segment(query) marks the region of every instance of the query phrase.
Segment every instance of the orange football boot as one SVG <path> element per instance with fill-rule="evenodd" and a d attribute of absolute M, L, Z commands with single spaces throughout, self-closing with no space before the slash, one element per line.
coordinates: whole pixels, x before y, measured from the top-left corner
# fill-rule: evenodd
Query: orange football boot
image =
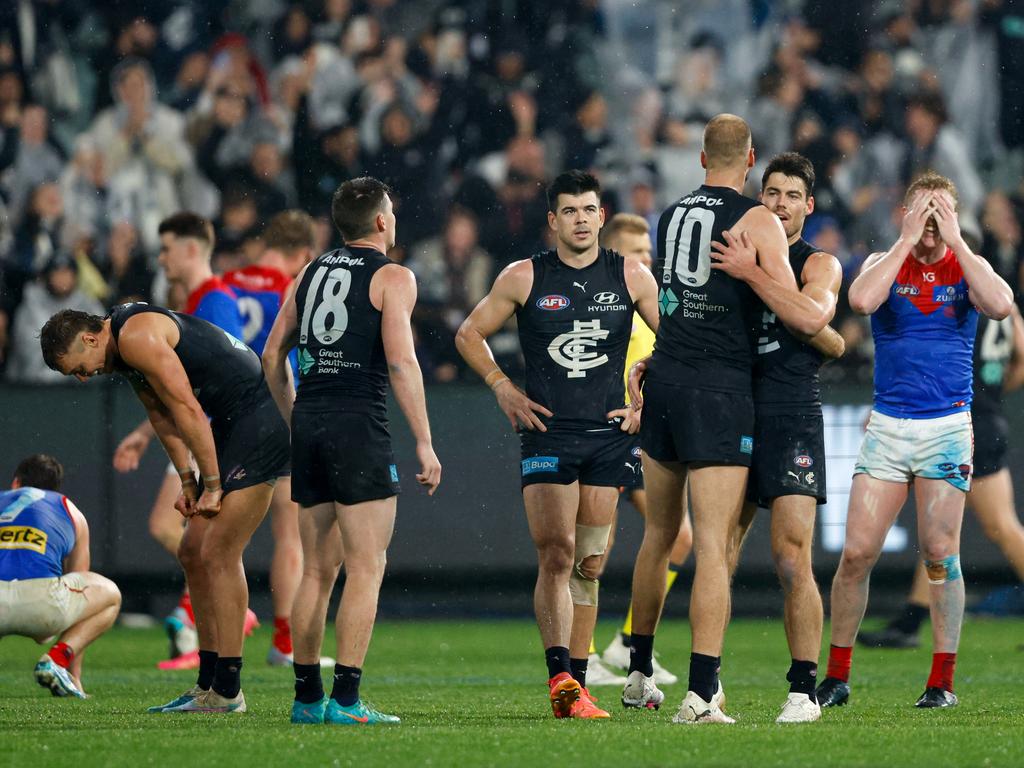
<path fill-rule="evenodd" d="M 549 680 L 550 700 L 554 716 L 558 718 L 567 718 L 572 717 L 573 709 L 581 694 L 581 685 L 567 672 L 562 672 Z"/>
<path fill-rule="evenodd" d="M 590 694 L 587 688 L 581 688 L 580 697 L 572 707 L 571 714 L 572 718 L 589 719 L 609 719 L 611 715 L 594 704 L 598 699 Z"/>

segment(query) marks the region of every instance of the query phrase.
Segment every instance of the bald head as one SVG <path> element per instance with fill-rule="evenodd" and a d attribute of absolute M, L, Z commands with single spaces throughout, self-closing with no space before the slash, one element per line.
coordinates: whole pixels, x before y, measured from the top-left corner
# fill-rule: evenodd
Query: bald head
<path fill-rule="evenodd" d="M 706 170 L 719 170 L 746 166 L 751 144 L 751 133 L 748 124 L 741 118 L 735 115 L 724 113 L 716 116 L 708 122 L 703 135 L 703 151 Z"/>

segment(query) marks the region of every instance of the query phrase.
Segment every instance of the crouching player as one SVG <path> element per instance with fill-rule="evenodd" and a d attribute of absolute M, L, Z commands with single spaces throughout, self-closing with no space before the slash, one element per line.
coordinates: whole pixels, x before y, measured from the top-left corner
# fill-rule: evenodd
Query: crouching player
<path fill-rule="evenodd" d="M 106 577 L 90 571 L 89 530 L 85 517 L 71 501 L 59 492 L 63 478 L 63 468 L 57 460 L 47 455 L 37 454 L 24 459 L 16 469 L 10 491 L 0 492 L 0 636 L 23 635 L 43 644 L 56 636 L 57 642 L 39 659 L 34 672 L 37 682 L 56 696 L 86 698 L 81 681 L 83 655 L 86 647 L 112 626 L 120 609 L 121 597 L 118 587 Z"/>

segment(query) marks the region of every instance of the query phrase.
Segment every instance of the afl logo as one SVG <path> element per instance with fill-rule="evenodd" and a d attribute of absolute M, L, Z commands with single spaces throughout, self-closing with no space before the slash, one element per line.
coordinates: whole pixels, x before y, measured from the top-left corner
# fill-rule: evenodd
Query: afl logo
<path fill-rule="evenodd" d="M 612 292 L 601 292 L 594 295 L 593 300 L 600 304 L 609 305 L 617 303 L 619 300 L 619 295 Z"/>
<path fill-rule="evenodd" d="M 631 450 L 631 455 L 637 458 L 641 458 L 641 449 L 638 447 L 633 447 Z"/>
<path fill-rule="evenodd" d="M 813 460 L 810 456 L 806 455 L 801 455 L 794 458 L 794 464 L 802 468 L 809 468 L 814 464 Z"/>
<path fill-rule="evenodd" d="M 570 305 L 570 301 L 567 297 L 560 295 L 547 295 L 537 300 L 536 305 L 540 309 L 548 311 L 555 311 L 564 309 Z"/>

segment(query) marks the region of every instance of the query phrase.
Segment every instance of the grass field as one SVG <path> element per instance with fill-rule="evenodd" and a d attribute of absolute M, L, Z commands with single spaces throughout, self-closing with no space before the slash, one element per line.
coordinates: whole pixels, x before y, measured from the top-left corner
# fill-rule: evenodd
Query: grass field
<path fill-rule="evenodd" d="M 685 622 L 665 623 L 658 635 L 662 663 L 681 673 L 684 683 L 667 688 L 667 705 L 657 712 L 622 711 L 617 687 L 594 690 L 612 713 L 612 721 L 554 721 L 547 704 L 542 654 L 531 622 L 495 621 L 382 623 L 377 630 L 366 667 L 363 695 L 385 711 L 401 715 L 404 724 L 389 729 L 290 726 L 288 718 L 292 689 L 291 670 L 267 668 L 263 662 L 270 634 L 261 629 L 249 640 L 243 677 L 249 713 L 237 716 L 144 714 L 146 706 L 168 700 L 193 683 L 193 673 L 159 673 L 153 664 L 166 650 L 160 631 L 116 629 L 90 649 L 85 661 L 85 685 L 93 697 L 87 701 L 55 699 L 34 683 L 30 671 L 41 649 L 22 637 L 0 641 L 0 764 L 26 766 L 288 766 L 325 765 L 406 766 L 545 765 L 625 768 L 660 765 L 839 766 L 1019 766 L 1024 764 L 1024 654 L 1016 648 L 1024 639 L 1024 621 L 967 621 L 959 659 L 956 684 L 962 706 L 951 710 L 920 711 L 911 706 L 924 687 L 930 651 L 855 651 L 851 705 L 827 712 L 819 724 L 778 726 L 773 721 L 785 696 L 788 657 L 780 621 L 735 620 L 729 631 L 722 673 L 730 712 L 739 719 L 736 726 L 673 727 L 669 721 L 683 695 L 689 639 Z M 603 624 L 598 637 L 606 643 L 615 628 Z"/>

